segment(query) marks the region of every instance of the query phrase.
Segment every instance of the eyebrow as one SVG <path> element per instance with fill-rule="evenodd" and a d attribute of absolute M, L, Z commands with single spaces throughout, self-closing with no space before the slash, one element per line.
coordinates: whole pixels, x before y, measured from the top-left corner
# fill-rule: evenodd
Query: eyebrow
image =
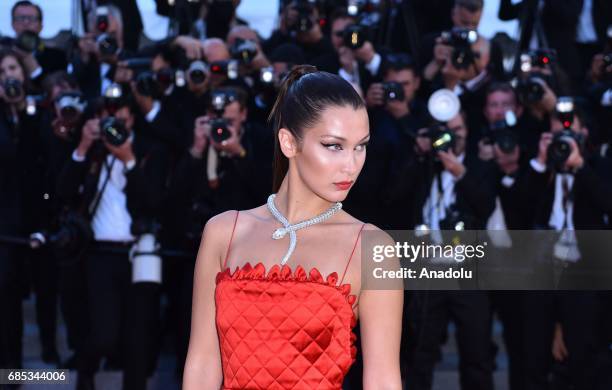
<path fill-rule="evenodd" d="M 335 138 L 342 141 L 346 141 L 347 140 L 343 137 L 338 136 L 329 134 L 324 134 L 326 135 L 322 135 L 321 138 L 328 137 Z M 359 141 L 361 141 L 365 140 L 365 139 L 370 137 L 370 134 L 368 134 Z"/>

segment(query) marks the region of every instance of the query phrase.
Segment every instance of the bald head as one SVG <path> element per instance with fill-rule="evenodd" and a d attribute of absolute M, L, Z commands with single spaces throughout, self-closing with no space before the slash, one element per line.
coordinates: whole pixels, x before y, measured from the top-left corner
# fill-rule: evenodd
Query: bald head
<path fill-rule="evenodd" d="M 252 41 L 259 42 L 259 38 L 256 32 L 252 29 L 247 26 L 239 25 L 232 28 L 228 34 L 227 39 L 227 43 L 230 47 L 234 44 L 235 40 L 239 38 L 243 40 L 248 40 Z"/>
<path fill-rule="evenodd" d="M 230 54 L 228 49 L 225 43 L 221 39 L 217 38 L 210 38 L 205 40 L 203 44 L 204 52 L 205 57 L 207 62 L 221 61 L 230 59 Z"/>

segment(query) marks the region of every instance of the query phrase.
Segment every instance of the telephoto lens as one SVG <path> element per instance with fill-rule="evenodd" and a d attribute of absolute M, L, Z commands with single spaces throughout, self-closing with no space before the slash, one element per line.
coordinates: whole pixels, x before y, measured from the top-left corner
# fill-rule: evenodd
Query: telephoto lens
<path fill-rule="evenodd" d="M 401 84 L 397 82 L 391 81 L 393 82 L 382 82 L 383 93 L 383 97 L 385 102 L 397 100 L 398 101 L 403 101 L 405 98 L 404 90 Z"/>
<path fill-rule="evenodd" d="M 553 139 L 549 147 L 547 153 L 547 158 L 550 163 L 557 171 L 561 171 L 564 163 L 567 161 L 571 153 L 571 139 L 579 143 L 579 140 L 577 136 L 572 130 L 565 129 L 553 135 Z"/>
<path fill-rule="evenodd" d="M 257 54 L 258 50 L 255 42 L 250 40 L 236 39 L 230 50 L 232 58 L 233 58 L 245 64 L 250 64 L 253 60 Z"/>
<path fill-rule="evenodd" d="M 14 99 L 18 98 L 23 95 L 24 91 L 22 82 L 20 80 L 13 78 L 6 78 L 3 84 L 4 93 L 6 97 L 10 99 Z"/>
<path fill-rule="evenodd" d="M 128 133 L 124 123 L 121 119 L 116 118 L 111 116 L 105 118 L 100 122 L 101 134 L 103 139 L 110 144 L 114 146 L 120 146 L 125 143 L 128 138 Z"/>
<path fill-rule="evenodd" d="M 292 24 L 289 28 L 291 31 L 300 32 L 306 32 L 312 29 L 314 25 L 312 18 L 313 12 L 314 10 L 311 4 L 306 0 L 296 1 L 294 8 L 298 14 L 296 22 Z"/>
<path fill-rule="evenodd" d="M 358 49 L 362 47 L 367 40 L 367 33 L 365 27 L 357 24 L 353 24 L 346 27 L 342 33 L 343 41 L 344 45 L 352 49 Z"/>
<path fill-rule="evenodd" d="M 451 57 L 451 61 L 454 67 L 458 69 L 467 69 L 473 64 L 477 56 L 472 50 L 472 45 L 478 41 L 478 34 L 476 30 L 461 28 L 453 28 L 452 30 L 443 32 L 441 36 L 443 43 L 453 47 L 453 51 Z"/>
<path fill-rule="evenodd" d="M 39 36 L 35 33 L 30 31 L 25 31 L 17 36 L 15 43 L 16 47 L 23 51 L 30 53 L 34 52 L 38 48 L 40 44 L 40 40 Z"/>
<path fill-rule="evenodd" d="M 192 83 L 197 84 L 203 84 L 206 79 L 207 69 L 206 64 L 202 61 L 193 61 L 190 65 L 187 72 L 188 76 Z"/>
<path fill-rule="evenodd" d="M 59 95 L 56 100 L 56 104 L 59 111 L 59 114 L 62 120 L 66 122 L 73 122 L 81 114 L 82 114 L 87 104 L 82 100 L 82 95 L 77 92 L 67 92 Z"/>
<path fill-rule="evenodd" d="M 107 56 L 118 54 L 119 50 L 118 42 L 116 38 L 109 34 L 104 33 L 97 38 L 97 42 L 98 48 L 101 54 Z"/>

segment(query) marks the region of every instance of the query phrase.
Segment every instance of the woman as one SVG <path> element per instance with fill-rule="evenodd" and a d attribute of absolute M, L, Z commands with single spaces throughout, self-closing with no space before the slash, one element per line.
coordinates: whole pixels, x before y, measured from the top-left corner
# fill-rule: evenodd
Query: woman
<path fill-rule="evenodd" d="M 369 135 L 368 118 L 363 101 L 351 86 L 339 77 L 304 64 L 292 70 L 284 81 L 272 113 L 275 125 L 275 159 L 274 192 L 267 204 L 251 210 L 226 212 L 213 217 L 205 226 L 195 270 L 191 336 L 183 383 L 185 389 L 340 389 L 345 375 L 354 361 L 356 350 L 352 329 L 360 318 L 364 368 L 363 381 L 365 389 L 401 389 L 399 354 L 403 291 L 361 290 L 360 266 L 361 252 L 359 242 L 363 230 L 380 230 L 358 220 L 341 210 L 341 204 L 363 167 Z"/>
<path fill-rule="evenodd" d="M 27 112 L 26 95 L 29 84 L 26 70 L 17 53 L 11 50 L 0 50 L 0 215 L 0 235 L 18 236 L 31 233 L 40 227 L 39 223 L 41 211 L 40 204 L 43 199 L 43 192 L 37 192 L 41 179 L 40 170 L 45 166 L 39 134 L 43 125 L 40 110 L 34 114 Z M 5 245 L 0 245 L 0 310 L 5 313 L 0 320 L 0 362 L 0 367 L 21 367 L 22 361 L 21 337 L 22 333 L 22 317 L 21 296 L 23 292 L 22 256 L 16 249 Z M 54 349 L 55 329 L 41 325 L 41 333 L 45 346 Z M 45 308 L 41 305 L 37 305 L 37 318 L 44 321 Z M 37 304 L 46 301 L 37 299 Z"/>

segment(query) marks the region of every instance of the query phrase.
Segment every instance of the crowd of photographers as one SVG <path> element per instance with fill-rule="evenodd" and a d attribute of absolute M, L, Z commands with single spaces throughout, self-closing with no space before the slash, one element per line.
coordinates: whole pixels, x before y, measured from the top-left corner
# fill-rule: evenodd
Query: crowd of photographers
<path fill-rule="evenodd" d="M 429 231 L 472 229 L 498 231 L 545 229 L 557 232 L 560 239 L 541 253 L 570 276 L 596 264 L 603 273 L 600 285 L 567 277 L 568 291 L 411 291 L 406 296 L 402 361 L 404 379 L 409 389 L 432 389 L 433 372 L 451 320 L 456 324 L 461 389 L 493 389 L 497 347 L 492 340 L 494 314 L 502 321 L 510 389 L 609 389 L 612 385 L 612 303 L 608 265 L 597 263 L 611 243 L 591 247 L 585 230 L 610 231 L 612 211 L 612 6 L 604 1 L 501 1 L 500 18 L 519 18 L 523 31 L 517 47 L 509 49 L 476 33 L 483 10 L 483 0 L 440 0 L 396 2 L 290 0 L 281 5 L 278 28 L 265 41 L 234 13 L 239 1 L 182 4 L 190 17 L 176 17 L 178 35 L 138 47 L 132 19 L 110 2 L 85 10 L 86 34 L 72 39 L 66 48 L 51 47 L 39 38 L 44 16 L 37 4 L 20 0 L 10 9 L 15 38 L 0 39 L 0 311 L 0 368 L 22 368 L 23 298 L 33 291 L 44 362 L 78 370 L 77 389 L 94 389 L 94 374 L 100 369 L 123 369 L 123 389 L 144 389 L 162 351 L 173 349 L 180 378 L 189 338 L 193 268 L 203 226 L 210 217 L 228 209 L 248 209 L 264 203 L 272 187 L 273 134 L 267 119 L 282 79 L 293 65 L 308 63 L 346 79 L 362 95 L 368 106 L 371 136 L 366 164 L 343 206 L 356 217 L 385 229 Z M 57 307 L 66 325 L 68 345 L 74 354 L 61 362 L 57 350 Z M 347 388 L 360 388 L 359 361 L 347 379 Z M 171 13 L 183 3 L 158 1 L 158 11 Z"/>

